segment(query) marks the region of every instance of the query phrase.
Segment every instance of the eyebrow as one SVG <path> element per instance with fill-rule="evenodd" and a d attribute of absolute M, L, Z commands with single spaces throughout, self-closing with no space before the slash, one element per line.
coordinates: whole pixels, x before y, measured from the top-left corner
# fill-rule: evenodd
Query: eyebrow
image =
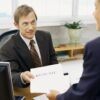
<path fill-rule="evenodd" d="M 22 23 L 34 22 L 37 21 L 34 19 L 30 21 L 26 20 Z"/>

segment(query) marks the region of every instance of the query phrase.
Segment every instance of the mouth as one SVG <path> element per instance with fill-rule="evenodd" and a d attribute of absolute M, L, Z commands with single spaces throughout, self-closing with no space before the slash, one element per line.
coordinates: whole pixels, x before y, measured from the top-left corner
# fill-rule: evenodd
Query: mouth
<path fill-rule="evenodd" d="M 27 33 L 35 33 L 35 30 L 28 30 Z"/>
<path fill-rule="evenodd" d="M 35 31 L 28 31 L 27 34 L 33 35 L 34 33 L 35 35 Z"/>
<path fill-rule="evenodd" d="M 27 33 L 33 33 L 34 31 L 32 29 L 31 31 L 27 31 Z"/>

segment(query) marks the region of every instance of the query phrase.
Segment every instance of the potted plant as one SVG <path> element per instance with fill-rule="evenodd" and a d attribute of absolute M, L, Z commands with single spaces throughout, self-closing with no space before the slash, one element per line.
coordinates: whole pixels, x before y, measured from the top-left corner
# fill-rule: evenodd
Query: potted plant
<path fill-rule="evenodd" d="M 80 22 L 81 21 L 75 21 L 71 23 L 67 23 L 64 25 L 68 30 L 69 37 L 70 39 L 70 43 L 79 43 L 80 38 L 81 36 L 81 32 L 82 26 Z"/>

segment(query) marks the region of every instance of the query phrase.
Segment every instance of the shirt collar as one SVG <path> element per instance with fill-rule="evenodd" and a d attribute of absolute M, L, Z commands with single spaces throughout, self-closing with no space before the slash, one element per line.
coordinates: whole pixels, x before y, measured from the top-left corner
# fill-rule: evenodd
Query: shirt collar
<path fill-rule="evenodd" d="M 21 39 L 22 38 L 28 47 L 29 47 L 30 39 L 28 39 L 22 36 L 20 32 Z M 33 39 L 36 44 L 36 39 L 35 34 L 33 38 Z"/>

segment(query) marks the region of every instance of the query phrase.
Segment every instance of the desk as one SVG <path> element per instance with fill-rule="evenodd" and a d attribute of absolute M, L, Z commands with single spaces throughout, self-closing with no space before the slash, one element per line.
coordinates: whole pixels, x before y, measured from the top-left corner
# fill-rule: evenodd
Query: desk
<path fill-rule="evenodd" d="M 15 87 L 14 88 L 14 96 L 25 96 L 25 100 L 34 100 L 32 98 L 36 96 L 38 96 L 43 94 L 45 93 L 32 93 L 31 95 L 29 87 L 27 88 L 23 88 L 23 89 Z M 48 99 L 50 100 L 56 100 L 52 98 L 52 97 L 50 98 Z"/>
<path fill-rule="evenodd" d="M 30 88 L 29 87 L 25 88 L 22 88 L 14 87 L 14 96 L 25 96 L 27 98 L 24 100 L 32 100 L 33 97 L 37 96 L 43 94 L 41 93 L 35 93 L 31 94 L 30 92 Z"/>
<path fill-rule="evenodd" d="M 25 96 L 27 98 L 24 100 L 32 100 L 33 97 L 38 96 L 43 94 L 45 93 L 32 93 L 31 95 L 30 90 L 29 86 L 28 88 L 22 88 L 14 87 L 14 96 Z M 70 82 L 69 77 L 68 75 L 65 75 L 65 81 L 66 85 L 65 90 L 66 92 L 67 90 L 70 86 Z M 55 100 L 55 99 L 51 97 L 51 98 L 48 99 L 50 100 Z M 59 92 L 60 92 L 60 91 L 59 90 Z"/>

